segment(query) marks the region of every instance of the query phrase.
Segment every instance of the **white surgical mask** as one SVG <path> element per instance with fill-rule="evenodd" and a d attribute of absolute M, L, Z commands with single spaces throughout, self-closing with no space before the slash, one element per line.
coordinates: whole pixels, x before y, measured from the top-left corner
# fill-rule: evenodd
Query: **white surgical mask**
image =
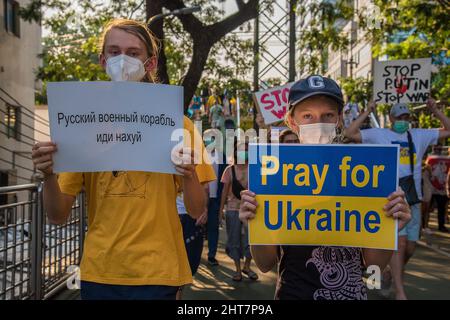
<path fill-rule="evenodd" d="M 300 143 L 305 144 L 328 144 L 332 142 L 336 136 L 336 124 L 332 123 L 314 123 L 316 124 L 298 125 L 299 131 L 299 139 Z"/>
<path fill-rule="evenodd" d="M 116 56 L 108 58 L 107 61 L 106 72 L 112 81 L 141 81 L 146 73 L 145 69 L 144 64 L 140 59 L 134 58 L 124 54 L 121 54 Z"/>

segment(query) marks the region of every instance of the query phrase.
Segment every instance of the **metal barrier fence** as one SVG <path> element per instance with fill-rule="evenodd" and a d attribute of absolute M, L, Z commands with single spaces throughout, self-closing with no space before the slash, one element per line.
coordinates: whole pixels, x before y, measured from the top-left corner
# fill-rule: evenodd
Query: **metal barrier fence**
<path fill-rule="evenodd" d="M 0 196 L 11 198 L 16 198 L 12 203 L 0 205 L 0 300 L 25 299 L 47 299 L 66 285 L 66 281 L 71 274 L 67 270 L 69 266 L 79 265 L 81 257 L 86 227 L 86 203 L 84 193 L 78 195 L 69 218 L 64 225 L 51 225 L 47 223 L 43 207 L 43 195 L 42 184 L 29 184 L 17 186 L 0 187 Z M 17 201 L 18 198 L 26 199 Z"/>

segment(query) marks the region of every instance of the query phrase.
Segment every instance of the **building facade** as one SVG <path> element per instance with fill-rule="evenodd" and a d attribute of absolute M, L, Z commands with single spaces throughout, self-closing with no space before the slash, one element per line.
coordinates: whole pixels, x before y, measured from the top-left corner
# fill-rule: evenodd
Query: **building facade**
<path fill-rule="evenodd" d="M 39 89 L 40 82 L 36 82 L 36 71 L 40 63 L 38 56 L 41 51 L 41 27 L 37 22 L 29 23 L 19 17 L 19 8 L 26 5 L 29 1 L 0 0 L 0 186 L 12 185 L 29 183 L 34 176 L 33 165 L 31 159 L 31 149 L 34 142 L 34 133 L 35 112 L 34 108 L 35 96 L 35 90 Z"/>
<path fill-rule="evenodd" d="M 356 78 L 360 77 L 365 78 L 370 78 L 372 75 L 372 68 L 373 64 L 372 49 L 371 43 L 366 40 L 365 37 L 364 31 L 359 27 L 355 16 L 353 20 L 347 21 L 342 29 L 342 33 L 348 37 L 350 44 L 345 50 L 333 51 L 330 46 L 328 49 L 328 62 L 326 75 L 336 80 L 340 78 Z M 353 3 L 354 10 L 358 12 L 370 11 L 373 5 L 371 0 L 355 0 Z"/>

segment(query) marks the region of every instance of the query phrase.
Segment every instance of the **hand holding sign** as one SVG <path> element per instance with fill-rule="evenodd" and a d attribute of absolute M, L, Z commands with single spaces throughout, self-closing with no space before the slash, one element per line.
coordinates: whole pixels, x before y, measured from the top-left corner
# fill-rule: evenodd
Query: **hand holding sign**
<path fill-rule="evenodd" d="M 190 178 L 195 174 L 195 160 L 197 156 L 196 151 L 190 148 L 181 146 L 173 149 L 171 155 L 171 161 L 175 164 L 175 168 L 177 172 L 185 177 Z"/>
<path fill-rule="evenodd" d="M 258 204 L 256 200 L 256 194 L 252 192 L 249 190 L 245 190 L 241 192 L 241 200 L 240 204 L 239 217 L 242 222 L 246 225 L 247 225 L 249 220 L 255 218 L 256 212 L 256 211 Z"/>
<path fill-rule="evenodd" d="M 429 110 L 433 113 L 435 113 L 437 109 L 438 111 L 436 100 L 432 99 L 434 98 L 429 98 L 427 101 L 427 106 Z"/>
<path fill-rule="evenodd" d="M 398 226 L 398 230 L 401 230 L 411 219 L 411 214 L 410 207 L 407 202 L 405 198 L 405 193 L 399 188 L 396 192 L 392 193 L 387 199 L 389 201 L 384 207 L 385 212 L 388 217 L 392 217 L 399 220 Z"/>
<path fill-rule="evenodd" d="M 43 173 L 45 177 L 53 175 L 53 155 L 57 150 L 56 144 L 52 142 L 38 142 L 33 146 L 32 151 L 32 158 L 35 168 Z"/>
<path fill-rule="evenodd" d="M 367 107 L 367 111 L 371 113 L 375 113 L 376 109 L 376 105 L 374 101 L 372 100 L 368 103 Z"/>

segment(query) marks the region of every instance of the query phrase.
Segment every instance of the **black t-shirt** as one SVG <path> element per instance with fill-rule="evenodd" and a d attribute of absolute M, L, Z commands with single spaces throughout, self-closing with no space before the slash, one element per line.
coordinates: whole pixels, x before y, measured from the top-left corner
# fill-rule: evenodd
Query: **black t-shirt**
<path fill-rule="evenodd" d="M 363 269 L 362 264 L 361 249 L 357 248 L 343 247 L 324 247 L 302 246 L 282 246 L 280 250 L 279 276 L 275 295 L 275 299 L 286 300 L 367 300 L 366 288 L 362 278 Z"/>

